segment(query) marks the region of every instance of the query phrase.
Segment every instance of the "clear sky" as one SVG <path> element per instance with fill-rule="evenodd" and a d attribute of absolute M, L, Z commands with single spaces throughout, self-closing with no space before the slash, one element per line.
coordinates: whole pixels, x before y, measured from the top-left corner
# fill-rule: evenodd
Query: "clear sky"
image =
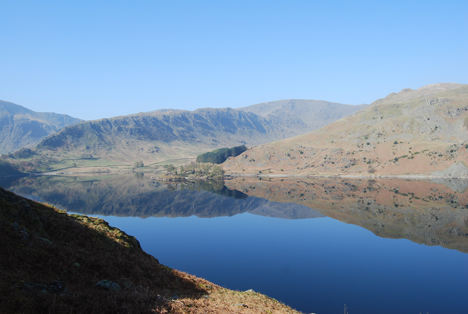
<path fill-rule="evenodd" d="M 369 103 L 390 93 L 440 82 L 468 83 L 468 1 L 311 1 L 229 1 L 225 0 L 211 1 L 125 1 L 113 0 L 47 1 L 0 0 L 0 99 L 16 103 L 33 110 L 63 113 L 83 119 L 95 119 L 168 108 L 193 110 L 204 107 L 238 107 L 288 98 L 325 100 L 349 104 Z"/>

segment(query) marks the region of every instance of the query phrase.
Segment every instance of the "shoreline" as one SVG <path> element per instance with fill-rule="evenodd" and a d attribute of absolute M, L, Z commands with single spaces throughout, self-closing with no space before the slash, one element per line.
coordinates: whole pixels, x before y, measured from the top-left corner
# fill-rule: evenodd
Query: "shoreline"
<path fill-rule="evenodd" d="M 366 179 L 370 180 L 379 179 L 391 179 L 414 180 L 452 179 L 468 181 L 468 176 L 447 176 L 419 175 L 415 174 L 411 175 L 361 175 L 339 174 L 268 174 L 257 174 L 249 173 L 245 174 L 239 173 L 228 173 L 223 176 L 223 180 L 230 180 L 236 178 L 248 177 L 267 178 L 291 178 L 312 179 L 316 178 L 339 179 Z M 113 171 L 105 171 L 63 172 L 27 173 L 16 175 L 10 175 L 0 176 L 5 178 L 10 177 L 43 176 L 60 176 L 89 175 L 113 175 L 135 173 L 151 174 L 153 179 L 158 181 L 181 180 L 185 180 L 189 181 L 194 180 L 219 180 L 219 177 L 213 178 L 207 176 L 197 177 L 167 177 L 152 171 L 119 170 L 118 170 Z"/>
<path fill-rule="evenodd" d="M 449 179 L 468 180 L 468 177 L 441 176 L 421 175 L 352 175 L 330 174 L 314 175 L 306 174 L 242 174 L 237 173 L 233 174 L 228 174 L 224 176 L 236 178 L 237 177 L 248 177 L 271 178 L 335 178 L 358 179 L 399 179 L 420 180 L 443 179 Z"/>

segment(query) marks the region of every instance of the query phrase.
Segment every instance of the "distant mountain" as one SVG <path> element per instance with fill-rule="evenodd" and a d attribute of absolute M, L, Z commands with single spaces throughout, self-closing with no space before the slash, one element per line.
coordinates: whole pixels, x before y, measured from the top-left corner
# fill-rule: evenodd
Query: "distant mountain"
<path fill-rule="evenodd" d="M 284 134 L 286 138 L 302 134 L 313 131 L 342 118 L 353 114 L 357 111 L 366 107 L 366 104 L 356 106 L 317 100 L 288 99 L 279 101 L 267 102 L 237 109 L 247 112 L 251 112 L 263 117 L 277 124 L 288 126 L 287 134 Z"/>
<path fill-rule="evenodd" d="M 435 176 L 449 176 L 468 177 L 468 85 L 449 83 L 427 85 L 417 90 L 405 89 L 398 93 L 393 93 L 352 115 L 334 122 L 316 131 L 300 136 L 258 146 L 245 152 L 239 156 L 224 163 L 225 170 L 232 173 L 256 173 L 318 175 L 412 175 L 419 174 Z"/>
<path fill-rule="evenodd" d="M 16 151 L 21 148 L 26 148 L 35 146 L 45 137 L 62 129 L 63 127 L 81 122 L 83 120 L 71 117 L 63 114 L 35 112 L 24 107 L 8 102 L 0 100 L 0 154 L 4 154 Z"/>
<path fill-rule="evenodd" d="M 273 110 L 264 116 L 255 114 L 252 110 L 265 114 L 255 106 L 238 110 L 229 108 L 221 109 L 206 108 L 193 111 L 175 110 L 157 110 L 151 112 L 84 122 L 79 124 L 66 127 L 61 131 L 46 138 L 33 150 L 18 153 L 15 157 L 29 159 L 34 155 L 38 162 L 46 164 L 56 163 L 65 160 L 71 161 L 86 158 L 100 161 L 100 165 L 113 163 L 130 164 L 140 160 L 147 164 L 170 159 L 192 157 L 217 148 L 244 145 L 257 145 L 304 133 L 318 127 L 318 124 L 306 120 L 317 110 L 321 123 L 360 110 L 359 106 L 332 104 L 308 105 L 307 101 L 297 101 L 298 105 L 292 106 L 282 102 L 258 105 L 265 108 L 272 105 Z M 64 169 L 71 165 L 63 165 Z M 295 115 L 303 117 L 294 118 Z"/>

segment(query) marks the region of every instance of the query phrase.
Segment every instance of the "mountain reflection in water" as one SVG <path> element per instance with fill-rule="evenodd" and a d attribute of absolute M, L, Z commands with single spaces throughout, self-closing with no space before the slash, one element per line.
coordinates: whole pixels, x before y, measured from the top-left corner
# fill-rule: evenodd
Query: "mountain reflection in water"
<path fill-rule="evenodd" d="M 62 177 L 54 176 L 26 177 L 12 182 L 0 183 L 6 188 L 20 195 L 50 203 L 72 212 L 116 216 L 159 217 L 188 217 L 193 215 L 203 218 L 231 216 L 247 212 L 258 215 L 287 219 L 301 219 L 327 216 L 343 222 L 360 226 L 383 238 L 405 238 L 417 243 L 428 245 L 436 245 L 468 253 L 468 181 L 438 179 L 434 181 L 381 180 L 321 179 L 310 180 L 280 179 L 238 178 L 224 182 L 216 181 L 203 181 L 179 183 L 162 183 L 152 180 L 148 176 L 122 175 Z"/>
<path fill-rule="evenodd" d="M 74 177 L 46 176 L 22 178 L 7 184 L 3 183 L 3 187 L 25 197 L 53 204 L 71 212 L 110 216 L 134 216 L 143 218 L 154 217 L 188 217 L 194 215 L 201 218 L 208 218 L 224 216 L 231 216 L 247 212 L 258 215 L 287 219 L 299 219 L 323 217 L 320 213 L 305 206 L 296 204 L 282 204 L 255 197 L 251 197 L 239 191 L 227 189 L 222 181 L 202 181 L 179 183 L 162 183 L 152 180 L 147 176 L 121 175 L 95 176 L 82 176 Z"/>
<path fill-rule="evenodd" d="M 54 176 L 32 177 L 0 182 L 2 187 L 29 198 L 50 203 L 72 212 L 103 216 L 111 224 L 138 238 L 145 251 L 159 259 L 163 264 L 199 276 L 226 287 L 243 291 L 251 288 L 283 302 L 301 311 L 328 314 L 342 313 L 344 304 L 354 313 L 370 314 L 377 313 L 465 313 L 468 306 L 466 280 L 468 276 L 467 260 L 468 244 L 468 190 L 466 181 L 433 181 L 319 179 L 311 180 L 240 178 L 223 182 L 162 183 L 151 180 L 150 176 L 121 175 L 62 177 Z M 327 216 L 320 219 L 306 219 Z"/>
<path fill-rule="evenodd" d="M 468 181 L 458 180 L 417 181 L 389 179 L 383 180 L 366 180 L 332 179 L 308 180 L 278 179 L 269 181 L 256 178 L 242 178 L 225 182 L 228 188 L 238 190 L 249 195 L 267 199 L 278 202 L 288 202 L 308 206 L 329 217 L 365 228 L 377 235 L 386 238 L 405 238 L 417 243 L 428 245 L 436 245 L 468 253 Z"/>

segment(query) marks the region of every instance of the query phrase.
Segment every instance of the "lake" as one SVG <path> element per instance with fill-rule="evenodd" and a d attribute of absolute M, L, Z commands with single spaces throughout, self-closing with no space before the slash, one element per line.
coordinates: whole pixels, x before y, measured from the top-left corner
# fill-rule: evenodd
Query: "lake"
<path fill-rule="evenodd" d="M 137 238 L 145 251 L 154 256 L 163 264 L 207 279 L 219 285 L 236 290 L 254 289 L 305 313 L 343 313 L 345 304 L 349 313 L 467 313 L 468 302 L 468 181 L 442 181 L 368 180 L 328 179 L 311 180 L 240 178 L 224 182 L 164 183 L 153 181 L 149 175 L 121 175 L 64 177 L 54 176 L 30 177 L 0 182 L 1 186 L 23 196 L 55 205 L 68 211 L 101 217 Z"/>

